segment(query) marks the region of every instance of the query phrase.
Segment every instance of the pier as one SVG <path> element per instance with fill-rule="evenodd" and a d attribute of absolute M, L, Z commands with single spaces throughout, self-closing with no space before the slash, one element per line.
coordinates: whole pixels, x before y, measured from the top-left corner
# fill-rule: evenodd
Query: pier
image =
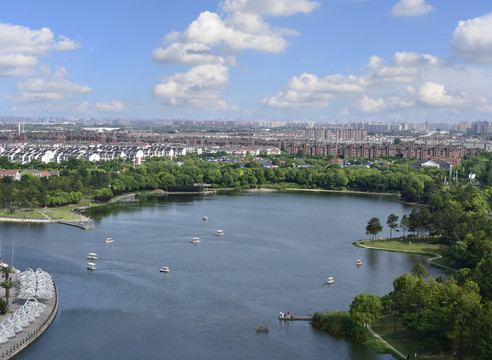
<path fill-rule="evenodd" d="M 279 320 L 292 321 L 310 321 L 312 320 L 312 316 L 295 316 L 284 314 L 283 316 L 281 315 L 279 316 Z"/>
<path fill-rule="evenodd" d="M 89 220 L 90 221 L 77 220 L 75 221 L 61 220 L 56 221 L 61 224 L 63 224 L 77 227 L 81 228 L 85 230 L 90 230 L 95 229 L 95 227 L 93 221 Z"/>

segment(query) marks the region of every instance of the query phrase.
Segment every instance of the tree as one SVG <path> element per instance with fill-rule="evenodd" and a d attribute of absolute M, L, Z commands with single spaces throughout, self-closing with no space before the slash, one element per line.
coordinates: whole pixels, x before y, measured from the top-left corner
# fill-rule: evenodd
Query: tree
<path fill-rule="evenodd" d="M 371 240 L 374 241 L 374 239 L 378 233 L 382 231 L 383 228 L 380 222 L 380 219 L 376 217 L 372 217 L 368 222 L 366 228 L 366 234 L 372 235 L 371 236 Z"/>
<path fill-rule="evenodd" d="M 425 267 L 422 263 L 423 262 L 418 262 L 413 266 L 412 271 L 411 270 L 413 276 L 420 278 L 428 278 L 430 275 Z"/>
<path fill-rule="evenodd" d="M 11 288 L 16 286 L 16 284 L 11 280 L 10 275 L 10 274 L 14 272 L 14 271 L 13 267 L 6 265 L 8 266 L 0 266 L 0 270 L 2 273 L 5 280 L 1 283 L 0 282 L 0 286 L 4 288 L 5 290 L 5 296 L 6 308 L 5 312 L 8 313 L 9 309 L 9 302 L 10 290 Z"/>
<path fill-rule="evenodd" d="M 399 227 L 403 230 L 403 236 L 404 238 L 409 227 L 409 220 L 407 214 L 403 215 L 400 221 Z"/>
<path fill-rule="evenodd" d="M 381 298 L 377 295 L 368 293 L 364 293 L 356 296 L 350 306 L 349 312 L 351 316 L 356 322 L 361 323 L 366 327 L 381 316 L 382 309 L 382 305 Z"/>
<path fill-rule="evenodd" d="M 392 237 L 392 233 L 393 229 L 397 228 L 398 226 L 397 222 L 399 218 L 398 216 L 394 214 L 390 214 L 387 219 L 387 221 L 386 223 L 390 229 L 390 240 Z"/>

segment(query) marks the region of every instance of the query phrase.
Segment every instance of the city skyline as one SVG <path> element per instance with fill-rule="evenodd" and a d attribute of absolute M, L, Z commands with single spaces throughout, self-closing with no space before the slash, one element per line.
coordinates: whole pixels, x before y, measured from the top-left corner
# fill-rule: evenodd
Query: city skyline
<path fill-rule="evenodd" d="M 492 10 L 484 1 L 474 2 L 418 0 L 339 0 L 323 1 L 297 0 L 245 0 L 160 2 L 152 0 L 135 3 L 129 0 L 100 2 L 90 0 L 81 5 L 54 0 L 47 4 L 33 1 L 3 3 L 0 19 L 0 115 L 39 116 L 94 116 L 98 117 L 266 120 L 447 122 L 489 120 L 492 109 Z"/>

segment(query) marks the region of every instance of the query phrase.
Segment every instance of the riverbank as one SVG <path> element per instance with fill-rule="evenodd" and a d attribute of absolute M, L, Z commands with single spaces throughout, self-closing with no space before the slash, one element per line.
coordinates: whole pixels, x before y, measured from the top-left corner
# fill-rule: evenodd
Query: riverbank
<path fill-rule="evenodd" d="M 355 246 L 372 250 L 386 251 L 408 253 L 430 256 L 432 256 L 425 261 L 430 265 L 454 272 L 457 270 L 445 265 L 437 262 L 438 259 L 442 259 L 444 254 L 448 247 L 446 246 L 438 244 L 434 244 L 415 238 L 406 238 L 405 241 L 395 239 L 387 240 L 389 239 L 365 240 L 360 240 L 353 243 Z"/>

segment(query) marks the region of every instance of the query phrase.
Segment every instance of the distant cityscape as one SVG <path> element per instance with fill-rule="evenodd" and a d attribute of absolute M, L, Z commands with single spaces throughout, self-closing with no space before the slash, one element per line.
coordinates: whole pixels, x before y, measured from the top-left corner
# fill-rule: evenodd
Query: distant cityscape
<path fill-rule="evenodd" d="M 492 131 L 489 121 L 463 122 L 454 124 L 416 123 L 379 123 L 369 122 L 347 123 L 318 123 L 303 121 L 280 122 L 276 121 L 165 120 L 96 119 L 35 118 L 0 116 L 0 156 L 5 156 L 11 161 L 26 163 L 36 159 L 42 162 L 65 161 L 72 157 L 96 161 L 123 158 L 140 163 L 148 156 L 178 156 L 190 153 L 214 153 L 221 151 L 237 156 L 271 154 L 278 154 L 283 150 L 290 154 L 302 153 L 307 155 L 346 158 L 358 157 L 368 159 L 383 157 L 404 157 L 421 159 L 445 160 L 457 165 L 461 157 L 492 149 L 492 142 L 489 135 Z"/>

